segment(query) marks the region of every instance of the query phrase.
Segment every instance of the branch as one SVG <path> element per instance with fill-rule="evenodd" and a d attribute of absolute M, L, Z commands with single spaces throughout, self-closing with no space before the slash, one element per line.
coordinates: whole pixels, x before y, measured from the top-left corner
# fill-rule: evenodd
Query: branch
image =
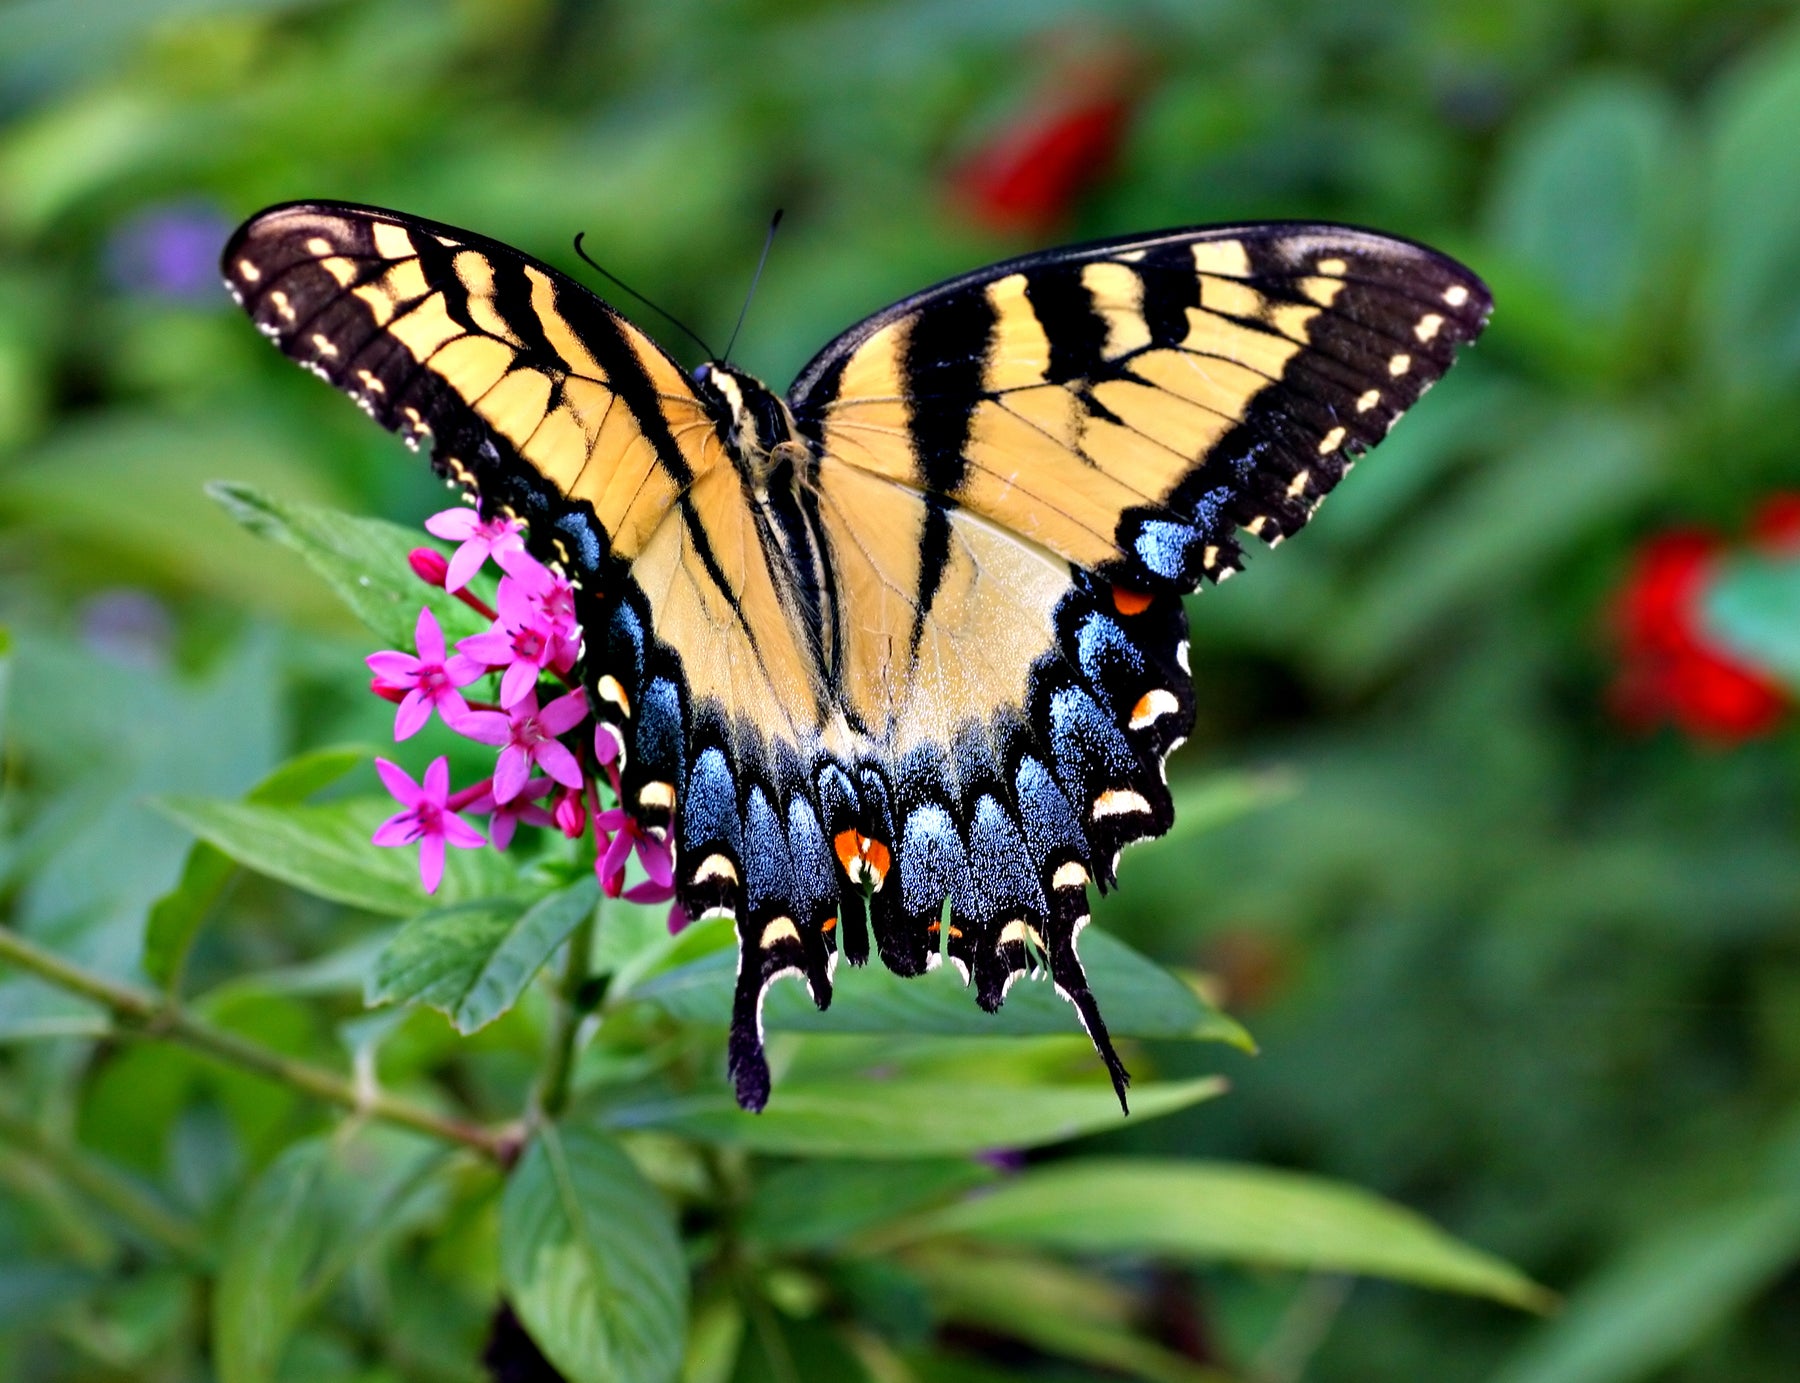
<path fill-rule="evenodd" d="M 203 1267 L 208 1263 L 208 1250 L 200 1231 L 191 1223 L 178 1216 L 130 1180 L 81 1149 L 56 1138 L 8 1106 L 0 1102 L 0 1140 L 14 1146 L 51 1173 L 104 1208 L 146 1240 L 161 1246 L 182 1262 Z"/>
<path fill-rule="evenodd" d="M 172 1040 L 226 1063 L 264 1076 L 362 1116 L 403 1126 L 474 1150 L 504 1166 L 516 1153 L 516 1135 L 444 1115 L 377 1090 L 359 1089 L 351 1079 L 329 1069 L 298 1060 L 208 1024 L 163 995 L 120 983 L 74 963 L 0 926 L 0 961 L 9 962 L 55 985 L 108 1008 L 118 1020 L 150 1037 Z"/>

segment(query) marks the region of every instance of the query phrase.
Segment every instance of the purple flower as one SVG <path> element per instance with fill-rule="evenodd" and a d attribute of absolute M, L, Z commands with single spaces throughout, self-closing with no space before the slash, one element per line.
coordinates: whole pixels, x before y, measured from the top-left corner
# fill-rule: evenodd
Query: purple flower
<path fill-rule="evenodd" d="M 404 691 L 395 716 L 395 741 L 406 740 L 424 726 L 434 708 L 451 724 L 470 714 L 468 705 L 456 688 L 474 682 L 485 674 L 485 665 L 460 653 L 446 659 L 445 638 L 429 608 L 422 608 L 415 627 L 416 656 L 394 651 L 381 651 L 366 658 L 367 665 L 384 686 L 377 689 L 380 694 Z"/>
<path fill-rule="evenodd" d="M 535 691 L 539 675 L 546 669 L 556 669 L 565 656 L 565 642 L 543 616 L 518 583 L 503 578 L 498 591 L 498 617 L 495 629 L 459 641 L 458 650 L 492 668 L 505 668 L 500 687 L 500 704 L 510 708 Z"/>
<path fill-rule="evenodd" d="M 609 838 L 607 846 L 595 865 L 604 894 L 610 897 L 622 897 L 632 902 L 653 903 L 671 900 L 675 894 L 673 849 L 668 842 L 649 835 L 638 822 L 621 809 L 613 808 L 598 814 L 595 819 L 596 828 Z M 647 880 L 628 889 L 623 886 L 627 863 L 634 851 L 645 871 Z"/>
<path fill-rule="evenodd" d="M 521 548 L 496 554 L 496 560 L 510 580 L 517 582 L 528 602 L 542 616 L 543 622 L 572 648 L 579 638 L 579 627 L 576 615 L 573 585 L 565 578 L 541 563 Z"/>
<path fill-rule="evenodd" d="M 505 552 L 522 549 L 521 525 L 517 520 L 504 518 L 482 519 L 475 509 L 459 507 L 439 512 L 424 521 L 427 531 L 440 538 L 461 544 L 450 559 L 444 584 L 446 589 L 453 592 L 466 585 L 490 556 L 497 559 Z"/>
<path fill-rule="evenodd" d="M 578 689 L 556 699 L 540 711 L 534 687 L 506 713 L 474 710 L 452 725 L 458 732 L 481 743 L 502 746 L 494 777 L 493 796 L 498 803 L 510 802 L 524 789 L 534 764 L 563 786 L 579 790 L 584 782 L 576 757 L 555 738 L 577 726 L 588 715 L 585 692 Z"/>
<path fill-rule="evenodd" d="M 441 755 L 428 766 L 421 787 L 401 767 L 378 757 L 374 764 L 385 786 L 405 809 L 385 820 L 373 835 L 373 844 L 386 847 L 420 844 L 420 876 L 426 893 L 436 893 L 443 873 L 446 842 L 461 848 L 477 848 L 487 843 L 484 837 L 447 807 L 449 772 L 447 758 Z"/>
<path fill-rule="evenodd" d="M 519 823 L 540 826 L 556 825 L 556 818 L 538 802 L 557 785 L 549 778 L 538 778 L 528 781 L 519 793 L 504 803 L 497 802 L 493 794 L 493 779 L 487 780 L 486 790 L 470 801 L 465 809 L 476 814 L 489 814 L 489 835 L 496 849 L 507 849 Z"/>
<path fill-rule="evenodd" d="M 209 304 L 217 297 L 219 254 L 231 231 L 231 223 L 218 208 L 206 201 L 186 200 L 145 207 L 119 225 L 109 239 L 106 253 L 109 275 L 120 288 L 180 301 Z"/>

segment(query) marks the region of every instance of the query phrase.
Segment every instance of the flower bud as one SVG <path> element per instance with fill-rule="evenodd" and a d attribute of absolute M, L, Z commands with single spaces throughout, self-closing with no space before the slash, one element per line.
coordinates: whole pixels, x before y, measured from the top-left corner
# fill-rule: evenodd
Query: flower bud
<path fill-rule="evenodd" d="M 568 839 L 578 839 L 584 834 L 586 826 L 586 810 L 580 791 L 568 790 L 559 795 L 553 813 L 556 826 Z"/>
<path fill-rule="evenodd" d="M 427 584 L 439 588 L 445 587 L 449 564 L 443 554 L 432 548 L 421 547 L 411 550 L 407 559 L 414 573 Z"/>
<path fill-rule="evenodd" d="M 383 699 L 396 704 L 402 701 L 407 694 L 407 688 L 390 684 L 377 677 L 370 680 L 370 689 L 374 694 Z"/>

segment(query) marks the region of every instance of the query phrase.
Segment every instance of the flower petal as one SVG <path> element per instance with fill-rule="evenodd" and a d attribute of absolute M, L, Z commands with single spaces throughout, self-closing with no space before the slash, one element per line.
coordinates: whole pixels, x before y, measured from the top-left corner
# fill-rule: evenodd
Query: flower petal
<path fill-rule="evenodd" d="M 373 844 L 383 847 L 397 847 L 414 843 L 421 834 L 417 817 L 413 811 L 405 811 L 391 816 L 378 826 L 371 839 Z"/>
<path fill-rule="evenodd" d="M 440 665 L 444 662 L 446 650 L 443 634 L 430 608 L 426 606 L 421 608 L 415 627 L 415 642 L 421 663 L 432 665 Z"/>
<path fill-rule="evenodd" d="M 495 810 L 489 822 L 489 832 L 493 846 L 499 850 L 506 850 L 514 837 L 519 816 L 509 808 Z"/>
<path fill-rule="evenodd" d="M 538 718 L 541 725 L 551 734 L 560 735 L 580 724 L 587 716 L 587 703 L 585 690 L 577 689 L 555 699 L 542 709 Z"/>
<path fill-rule="evenodd" d="M 486 545 L 478 538 L 463 543 L 451 556 L 445 579 L 445 590 L 452 592 L 462 589 L 479 572 L 487 557 Z"/>
<path fill-rule="evenodd" d="M 423 781 L 424 794 L 427 800 L 436 805 L 443 806 L 448 795 L 449 785 L 449 769 L 447 756 L 440 755 L 426 769 Z"/>
<path fill-rule="evenodd" d="M 499 699 L 502 706 L 510 709 L 535 692 L 540 669 L 536 664 L 528 661 L 519 661 L 511 664 L 506 670 L 501 682 Z"/>
<path fill-rule="evenodd" d="M 376 676 L 387 682 L 409 687 L 416 680 L 421 667 L 421 661 L 412 655 L 397 651 L 385 650 L 366 656 L 365 663 Z"/>
<path fill-rule="evenodd" d="M 443 665 L 443 670 L 448 681 L 454 686 L 459 687 L 468 685 L 486 674 L 488 665 L 474 658 L 469 657 L 459 652 L 450 656 Z"/>
<path fill-rule="evenodd" d="M 488 668 L 507 666 L 513 662 L 515 657 L 511 637 L 502 629 L 494 628 L 480 634 L 468 636 L 459 641 L 457 647 L 460 653 Z"/>
<path fill-rule="evenodd" d="M 488 843 L 486 838 L 477 830 L 454 813 L 446 812 L 443 817 L 444 837 L 450 845 L 466 849 L 483 847 Z"/>
<path fill-rule="evenodd" d="M 666 842 L 640 836 L 637 847 L 638 856 L 650 880 L 660 887 L 671 887 L 673 879 L 673 852 Z"/>
<path fill-rule="evenodd" d="M 473 536 L 482 521 L 472 507 L 458 506 L 433 514 L 424 521 L 424 528 L 433 535 L 448 541 L 463 541 Z"/>
<path fill-rule="evenodd" d="M 410 738 L 430 720 L 432 705 L 420 691 L 415 689 L 408 692 L 398 705 L 395 722 L 394 737 L 397 742 Z"/>
<path fill-rule="evenodd" d="M 444 867 L 445 851 L 444 837 L 440 834 L 429 834 L 420 841 L 420 867 L 421 879 L 425 892 L 434 895 L 441 881 Z"/>
<path fill-rule="evenodd" d="M 446 717 L 447 723 L 459 734 L 477 742 L 495 746 L 507 744 L 511 738 L 511 718 L 500 712 L 477 710 L 470 710 L 452 720 Z"/>
<path fill-rule="evenodd" d="M 675 890 L 672 884 L 646 881 L 625 890 L 621 896 L 627 901 L 644 904 L 652 904 L 670 901 L 674 897 Z"/>
<path fill-rule="evenodd" d="M 573 789 L 579 789 L 583 782 L 581 771 L 578 762 L 565 746 L 554 740 L 544 740 L 534 747 L 533 756 L 537 764 L 553 779 L 564 786 Z"/>
<path fill-rule="evenodd" d="M 410 808 L 415 807 L 426 798 L 419 785 L 400 766 L 378 756 L 374 761 L 375 768 L 383 783 L 392 796 L 404 806 Z"/>
<path fill-rule="evenodd" d="M 512 801 L 525 787 L 530 771 L 531 761 L 526 751 L 515 745 L 509 745 L 500 754 L 495 772 L 493 792 L 496 801 L 503 805 Z"/>

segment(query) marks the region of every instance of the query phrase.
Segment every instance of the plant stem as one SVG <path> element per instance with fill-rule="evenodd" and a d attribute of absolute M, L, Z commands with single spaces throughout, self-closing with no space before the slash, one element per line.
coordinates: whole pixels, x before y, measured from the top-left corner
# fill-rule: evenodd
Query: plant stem
<path fill-rule="evenodd" d="M 196 1227 L 175 1214 L 109 1165 L 57 1138 L 6 1105 L 0 1103 L 0 1140 L 8 1143 L 127 1224 L 142 1239 L 166 1249 L 178 1259 L 193 1266 L 206 1266 L 209 1257 L 204 1239 Z"/>
<path fill-rule="evenodd" d="M 573 1076 L 576 1038 L 583 1017 L 578 998 L 588 976 L 599 906 L 570 933 L 567 954 L 559 985 L 558 1004 L 550 1040 L 548 1057 L 536 1104 L 541 1116 L 554 1119 L 566 1108 Z"/>
<path fill-rule="evenodd" d="M 403 1126 L 472 1149 L 504 1165 L 515 1151 L 513 1135 L 447 1116 L 377 1090 L 361 1089 L 347 1076 L 291 1057 L 208 1024 L 163 995 L 121 983 L 80 966 L 20 936 L 17 932 L 0 927 L 0 961 L 11 963 L 59 987 L 103 1005 L 120 1020 L 149 1036 L 173 1041 L 367 1117 Z"/>

